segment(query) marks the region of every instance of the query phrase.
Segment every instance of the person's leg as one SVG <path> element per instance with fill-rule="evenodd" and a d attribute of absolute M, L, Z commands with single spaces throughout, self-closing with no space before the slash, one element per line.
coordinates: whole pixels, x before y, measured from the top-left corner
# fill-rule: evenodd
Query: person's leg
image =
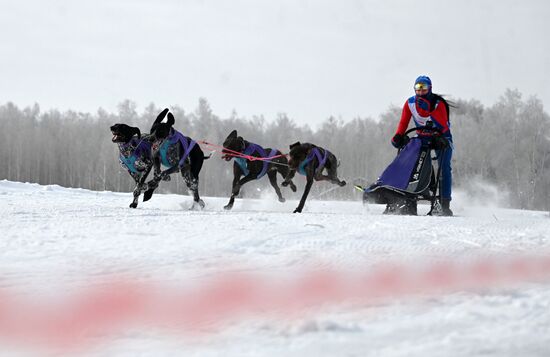
<path fill-rule="evenodd" d="M 440 162 L 442 166 L 441 189 L 441 203 L 443 211 L 443 215 L 450 216 L 454 215 L 450 208 L 450 202 L 452 198 L 452 173 L 451 162 L 453 150 L 453 146 L 451 141 L 451 144 L 444 152 Z"/>

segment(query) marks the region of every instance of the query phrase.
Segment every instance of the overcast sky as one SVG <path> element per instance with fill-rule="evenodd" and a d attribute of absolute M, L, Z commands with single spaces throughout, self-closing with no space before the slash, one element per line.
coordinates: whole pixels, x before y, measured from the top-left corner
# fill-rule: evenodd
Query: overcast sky
<path fill-rule="evenodd" d="M 178 104 L 188 111 L 196 109 L 199 97 L 206 97 L 217 115 L 228 117 L 234 108 L 242 116 L 263 115 L 270 121 L 280 112 L 285 112 L 298 123 L 316 125 L 332 114 L 347 121 L 359 116 L 376 118 L 392 104 L 401 106 L 412 91 L 414 79 L 421 74 L 428 74 L 434 82 L 434 91 L 465 99 L 475 98 L 487 105 L 492 105 L 507 88 L 517 88 L 525 95 L 538 95 L 548 112 L 550 103 L 550 1 L 542 0 L 363 0 L 155 0 L 66 0 L 0 0 L 0 103 L 11 101 L 22 107 L 38 102 L 43 109 L 55 108 L 94 112 L 100 107 L 114 112 L 118 103 L 127 98 L 136 101 L 140 110 L 153 101 L 159 107 Z"/>

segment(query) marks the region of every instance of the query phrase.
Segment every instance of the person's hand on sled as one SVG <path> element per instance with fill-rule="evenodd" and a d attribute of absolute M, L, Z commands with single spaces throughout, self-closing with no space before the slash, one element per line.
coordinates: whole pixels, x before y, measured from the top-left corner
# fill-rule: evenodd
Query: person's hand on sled
<path fill-rule="evenodd" d="M 410 139 L 408 136 L 400 134 L 395 134 L 391 140 L 392 145 L 396 148 L 399 149 L 403 148 L 408 143 Z"/>
<path fill-rule="evenodd" d="M 449 141 L 444 137 L 440 135 L 434 135 L 433 138 L 433 146 L 435 150 L 444 150 L 448 148 L 449 146 Z"/>

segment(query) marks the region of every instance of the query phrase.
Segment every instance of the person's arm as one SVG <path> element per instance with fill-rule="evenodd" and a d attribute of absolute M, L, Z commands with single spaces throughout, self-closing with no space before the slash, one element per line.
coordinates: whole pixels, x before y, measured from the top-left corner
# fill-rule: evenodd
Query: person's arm
<path fill-rule="evenodd" d="M 410 121 L 412 115 L 407 102 L 406 101 L 402 111 L 401 118 L 395 135 L 391 138 L 391 144 L 398 149 L 406 145 L 407 141 L 404 135 L 405 131 L 406 131 Z"/>
<path fill-rule="evenodd" d="M 448 120 L 448 115 L 445 104 L 443 102 L 439 102 L 439 103 L 436 108 L 432 113 L 430 113 L 431 118 L 437 123 L 437 127 L 443 132 L 441 133 L 445 133 L 449 131 Z"/>
<path fill-rule="evenodd" d="M 408 101 L 406 101 L 403 107 L 400 121 L 399 122 L 396 132 L 396 134 L 404 135 L 404 134 L 408 127 L 412 116 L 408 103 Z"/>

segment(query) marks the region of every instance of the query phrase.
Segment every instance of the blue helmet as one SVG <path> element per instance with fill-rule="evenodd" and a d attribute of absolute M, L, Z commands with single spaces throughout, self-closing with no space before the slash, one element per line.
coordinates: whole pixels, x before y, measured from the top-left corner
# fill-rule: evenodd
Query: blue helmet
<path fill-rule="evenodd" d="M 414 88 L 415 92 L 417 90 L 424 89 L 428 89 L 427 93 L 426 93 L 422 95 L 416 94 L 416 97 L 424 98 L 429 100 L 432 96 L 432 84 L 431 79 L 427 76 L 419 76 L 415 81 Z"/>
<path fill-rule="evenodd" d="M 419 76 L 415 81 L 415 85 L 420 83 L 428 85 L 430 88 L 431 90 L 432 84 L 431 79 L 427 76 L 421 75 L 423 76 Z"/>

